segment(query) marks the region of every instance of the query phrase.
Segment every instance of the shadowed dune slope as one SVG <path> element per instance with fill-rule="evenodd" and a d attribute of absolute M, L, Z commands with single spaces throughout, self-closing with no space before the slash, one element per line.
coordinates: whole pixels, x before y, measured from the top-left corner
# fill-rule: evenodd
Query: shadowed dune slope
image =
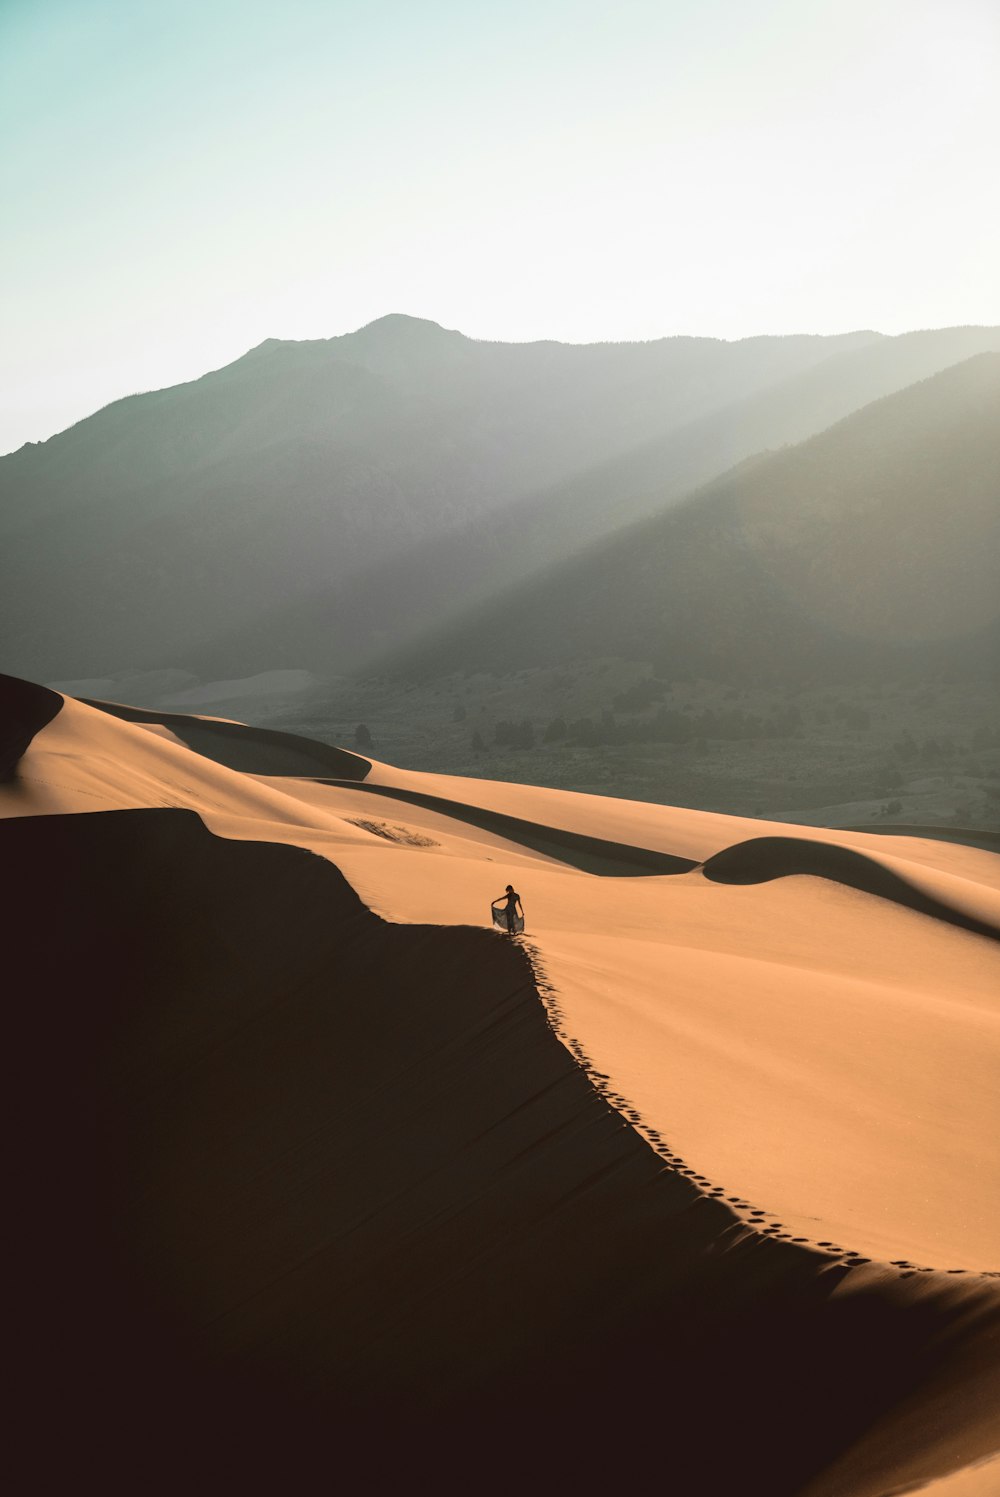
<path fill-rule="evenodd" d="M 164 726 L 191 749 L 228 767 L 246 773 L 276 776 L 320 776 L 335 773 L 338 778 L 350 781 L 362 781 L 371 770 L 371 762 L 352 752 L 298 735 L 216 718 L 137 708 L 122 704 L 82 698 L 86 704 L 129 722 Z"/>
<path fill-rule="evenodd" d="M 320 1460 L 329 1480 L 426 1479 L 455 1492 L 555 1480 L 589 1492 L 657 1470 L 670 1491 L 712 1494 L 744 1489 L 819 1497 L 868 1497 L 938 1475 L 995 1449 L 1000 1298 L 993 1283 L 850 1269 L 792 1245 L 762 1239 L 668 1168 L 593 1087 L 548 1026 L 525 953 L 486 930 L 387 924 L 368 911 L 334 867 L 300 849 L 217 839 L 188 811 L 148 810 L 14 819 L 0 826 L 4 864 L 20 870 L 7 911 L 8 941 L 46 1002 L 17 1005 L 15 1047 L 35 1063 L 20 1070 L 16 1219 L 35 1351 L 53 1403 L 74 1470 L 99 1470 L 105 1489 L 148 1488 L 183 1471 L 266 1489 Z"/>
<path fill-rule="evenodd" d="M 6 675 L 0 675 L 0 781 L 10 780 L 15 773 L 17 764 L 37 733 L 51 721 L 62 708 L 63 698 L 55 692 L 43 686 Z"/>
<path fill-rule="evenodd" d="M 290 844 L 329 859 L 370 909 L 390 923 L 446 927 L 488 925 L 490 902 L 509 878 L 528 901 L 531 958 L 557 1031 L 609 1101 L 641 1131 L 666 1164 L 725 1197 L 746 1224 L 828 1254 L 892 1264 L 903 1274 L 941 1270 L 988 1273 L 997 1269 L 1000 1198 L 993 1190 L 1000 1034 L 998 944 L 973 932 L 1000 925 L 1000 864 L 989 852 L 915 839 L 826 831 L 808 866 L 832 871 L 821 844 L 852 851 L 846 879 L 805 874 L 740 884 L 707 877 L 698 865 L 773 828 L 758 821 L 509 784 L 416 774 L 373 763 L 368 781 L 340 782 L 241 773 L 194 752 L 158 723 L 133 723 L 70 699 L 30 745 L 12 782 L 0 787 L 0 815 L 14 818 L 162 807 L 194 810 L 215 835 L 243 842 Z M 815 829 L 780 826 L 781 837 L 818 843 Z M 861 887 L 875 879 L 889 899 Z M 958 911 L 975 923 L 937 918 Z M 634 876 L 660 868 L 672 877 Z"/>
<path fill-rule="evenodd" d="M 440 813 L 460 822 L 508 838 L 519 845 L 555 858 L 568 866 L 603 876 L 639 876 L 679 874 L 697 867 L 694 860 L 654 849 L 575 833 L 565 829 L 469 805 L 465 802 L 392 785 L 364 784 L 364 793 L 388 799 L 406 806 L 416 806 Z M 321 784 L 337 785 L 345 782 L 320 779 Z"/>
<path fill-rule="evenodd" d="M 762 837 L 733 845 L 710 857 L 703 866 L 703 874 L 713 882 L 748 885 L 799 875 L 821 877 L 894 902 L 921 914 L 945 921 L 974 934 L 1000 942 L 1000 928 L 931 897 L 874 860 L 850 848 L 799 837 Z"/>

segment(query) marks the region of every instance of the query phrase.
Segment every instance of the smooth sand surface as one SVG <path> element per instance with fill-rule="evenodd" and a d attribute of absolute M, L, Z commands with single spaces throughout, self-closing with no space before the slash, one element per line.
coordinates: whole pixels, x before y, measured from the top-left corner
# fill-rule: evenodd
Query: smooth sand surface
<path fill-rule="evenodd" d="M 574 1168 L 604 1169 L 579 1118 L 596 1107 L 647 1184 L 603 1202 L 614 1252 L 593 1221 L 573 1226 L 574 1254 L 592 1231 L 605 1242 L 568 1298 L 548 1278 L 524 1289 L 530 1324 L 553 1301 L 541 1342 L 518 1317 L 489 1331 L 477 1388 L 523 1363 L 540 1377 L 555 1344 L 591 1347 L 630 1321 L 608 1276 L 637 1274 L 632 1306 L 687 1346 L 705 1337 L 720 1356 L 749 1354 L 738 1328 L 729 1354 L 716 1341 L 758 1314 L 774 1328 L 767 1376 L 790 1377 L 789 1324 L 800 1320 L 795 1351 L 826 1415 L 793 1413 L 803 1432 L 785 1462 L 760 1435 L 758 1393 L 721 1376 L 722 1420 L 770 1464 L 768 1481 L 744 1490 L 871 1497 L 946 1478 L 1000 1446 L 1000 1196 L 996 1146 L 1000 1116 L 1000 859 L 982 850 L 920 838 L 833 832 L 518 786 L 415 774 L 317 746 L 310 779 L 287 767 L 312 751 L 301 741 L 196 719 L 140 714 L 137 722 L 69 699 L 22 753 L 14 778 L 0 788 L 0 816 L 51 819 L 65 837 L 81 812 L 197 813 L 209 843 L 286 844 L 274 857 L 310 850 L 335 867 L 371 913 L 372 950 L 409 926 L 418 945 L 402 960 L 422 1004 L 447 969 L 455 986 L 450 1015 L 486 991 L 517 990 L 542 1027 L 491 1071 L 521 1064 L 550 1035 L 585 1110 L 547 1121 L 582 1151 Z M 458 1177 L 428 1152 L 420 1168 L 451 1181 L 441 1223 L 496 1209 L 495 1229 L 519 1262 L 518 1228 L 578 1189 L 546 1166 L 523 1195 L 508 1190 L 512 1162 L 482 1156 L 480 1121 L 453 1155 Z M 402 1122 L 378 1075 L 378 1045 L 399 1043 L 396 1009 L 374 1037 L 370 1095 L 357 1097 L 354 1130 L 389 1129 L 404 1167 L 421 1126 Z M 398 1369 L 398 1397 L 412 1396 L 413 1354 L 367 1328 L 351 1346 L 360 1389 Z M 458 1058 L 441 1014 L 425 1010 L 421 1024 L 438 1024 L 432 1058 L 410 1059 L 435 1093 L 449 1095 Z M 178 1290 L 176 1304 L 221 1309 L 218 1255 L 200 1239 L 175 1255 L 215 1266 Z M 267 1282 L 295 1235 L 275 1204 L 246 1273 Z M 511 881 L 524 899 L 528 932 L 515 943 L 487 930 L 490 902 Z M 692 1263 L 721 1257 L 726 1272 L 711 1292 L 733 1311 L 715 1324 L 691 1281 Z M 679 1267 L 670 1245 L 688 1201 L 705 1211 Z M 440 1402 L 459 1398 L 447 1367 L 467 1366 L 454 1346 L 427 1384 Z M 507 1021 L 484 1017 L 469 1054 L 486 1054 Z M 583 1334 L 573 1295 L 591 1296 L 603 1330 Z M 276 1303 L 269 1320 L 238 1332 L 268 1344 L 284 1314 Z M 635 1204 L 661 1193 L 665 1215 L 655 1229 Z M 145 823 L 132 848 L 163 841 L 162 823 Z M 334 939 L 324 957 L 332 984 L 345 954 Z M 663 1284 L 647 1257 L 651 1233 L 662 1246 Z M 84 820 L 105 843 L 121 818 Z M 335 1377 L 315 1346 L 309 1376 Z M 208 1234 L 220 1254 L 229 1229 L 223 1216 Z M 683 1491 L 725 1491 L 721 1473 Z M 418 967 L 435 927 L 444 945 Z M 353 979 L 351 1003 L 369 1001 L 363 979 Z M 661 1298 L 683 1292 L 685 1317 Z M 42 822 L 27 822 L 24 837 L 37 843 Z M 362 1143 L 346 1175 L 365 1167 Z M 197 1189 L 213 1199 L 211 1169 Z M 420 1232 L 412 1225 L 380 1253 Z M 636 1402 L 650 1418 L 647 1389 Z"/>
<path fill-rule="evenodd" d="M 919 1493 L 921 1497 L 996 1497 L 1000 1490 L 1000 1460 L 991 1459 L 973 1466 L 964 1468 L 950 1475 L 909 1490 L 913 1494 Z"/>

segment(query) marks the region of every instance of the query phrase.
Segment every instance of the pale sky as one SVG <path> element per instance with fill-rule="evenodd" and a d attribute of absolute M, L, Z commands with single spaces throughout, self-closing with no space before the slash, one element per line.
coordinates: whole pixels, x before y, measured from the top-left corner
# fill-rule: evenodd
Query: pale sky
<path fill-rule="evenodd" d="M 732 339 L 759 333 L 885 331 L 1000 321 L 1000 89 L 1000 3 L 985 0 L 0 0 L 0 452 L 46 437 L 121 395 L 198 377 L 267 338 L 329 338 L 389 312 L 408 312 L 485 339 L 584 341 L 698 334 Z"/>

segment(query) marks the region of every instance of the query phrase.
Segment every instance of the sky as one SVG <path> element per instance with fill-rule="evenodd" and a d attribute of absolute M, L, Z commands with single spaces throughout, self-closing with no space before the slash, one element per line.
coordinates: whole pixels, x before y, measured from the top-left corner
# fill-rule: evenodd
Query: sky
<path fill-rule="evenodd" d="M 227 363 L 264 339 L 334 337 L 390 312 L 405 312 L 486 339 L 635 340 L 682 334 L 719 337 L 1000 323 L 1000 198 L 995 181 L 1000 129 L 1000 4 L 990 0 L 458 0 L 0 0 L 0 453 L 48 436 L 124 394 L 175 384 Z"/>

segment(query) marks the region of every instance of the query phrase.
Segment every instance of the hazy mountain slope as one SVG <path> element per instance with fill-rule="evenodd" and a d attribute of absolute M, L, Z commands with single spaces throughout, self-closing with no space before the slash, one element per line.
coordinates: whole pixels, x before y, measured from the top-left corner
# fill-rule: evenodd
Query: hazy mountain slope
<path fill-rule="evenodd" d="M 2 623 L 11 665 L 42 676 L 92 672 L 185 655 L 208 634 L 239 626 L 321 584 L 339 584 L 359 571 L 638 444 L 877 335 L 748 339 L 736 344 L 684 337 L 634 345 L 487 344 L 418 320 L 394 315 L 343 338 L 300 344 L 269 341 L 228 367 L 190 384 L 118 402 L 63 434 L 0 460 L 0 539 L 4 554 Z"/>
<path fill-rule="evenodd" d="M 742 466 L 684 504 L 630 528 L 575 559 L 533 577 L 391 663 L 389 669 L 406 675 L 551 664 L 598 655 L 654 660 L 678 674 L 698 673 L 732 679 L 855 674 L 913 663 L 951 668 L 987 665 L 996 638 L 1000 587 L 1000 355 L 984 354 L 869 406 L 794 448 Z"/>
<path fill-rule="evenodd" d="M 802 440 L 874 399 L 918 381 L 985 348 L 1000 349 L 1000 329 L 959 328 L 909 334 L 844 348 L 812 367 L 686 423 L 655 439 L 468 523 L 375 563 L 347 579 L 324 581 L 309 596 L 298 596 L 202 645 L 184 663 L 208 676 L 267 665 L 307 664 L 316 670 L 337 670 L 364 662 L 415 633 L 435 626 L 470 605 L 664 505 L 764 449 Z"/>

